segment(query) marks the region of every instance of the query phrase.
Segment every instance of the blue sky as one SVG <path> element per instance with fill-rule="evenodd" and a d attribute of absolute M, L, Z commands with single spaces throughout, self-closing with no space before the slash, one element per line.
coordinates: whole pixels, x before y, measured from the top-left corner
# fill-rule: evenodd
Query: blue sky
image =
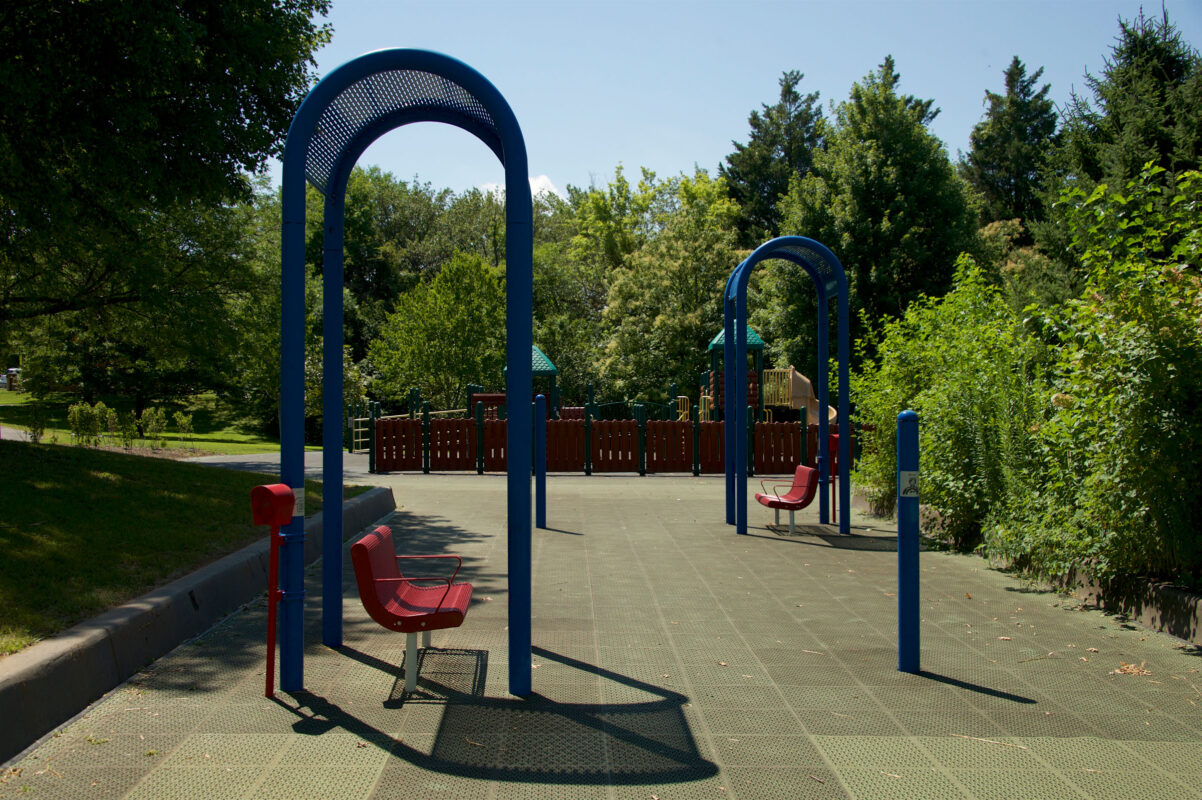
<path fill-rule="evenodd" d="M 931 127 L 953 156 L 967 149 L 971 129 L 982 118 L 985 89 L 1002 92 L 1002 72 L 1016 54 L 1033 70 L 1042 67 L 1054 101 L 1063 105 L 1073 89 L 1085 92 L 1083 75 L 1100 71 L 1118 32 L 1118 19 L 1135 17 L 1142 5 L 1151 16 L 1160 14 L 1161 3 L 1132 0 L 829 0 L 825 2 L 750 0 L 607 0 L 440 0 L 334 0 L 328 20 L 333 26 L 333 41 L 317 54 L 320 75 L 361 54 L 379 48 L 406 47 L 434 50 L 459 58 L 486 76 L 508 100 L 524 132 L 532 178 L 545 175 L 554 187 L 606 185 L 620 163 L 632 177 L 644 166 L 665 177 L 702 167 L 714 174 L 735 141 L 747 141 L 749 111 L 777 100 L 780 74 L 793 68 L 805 73 L 800 89 L 819 92 L 824 109 L 846 98 L 851 85 L 892 53 L 901 77 L 900 92 L 934 100 L 941 112 Z M 504 182 L 502 168 L 485 146 L 459 128 L 423 122 L 393 131 L 376 142 L 360 159 L 408 180 L 414 177 L 457 191 Z M 1171 19 L 1194 48 L 1202 47 L 1202 0 L 1163 0 Z"/>

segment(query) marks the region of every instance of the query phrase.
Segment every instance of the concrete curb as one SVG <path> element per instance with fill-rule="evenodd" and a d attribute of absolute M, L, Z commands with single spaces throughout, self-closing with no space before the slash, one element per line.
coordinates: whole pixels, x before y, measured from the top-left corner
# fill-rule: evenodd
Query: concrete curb
<path fill-rule="evenodd" d="M 1125 587 L 1103 585 L 1095 580 L 1087 580 L 1074 592 L 1077 596 L 1107 612 L 1133 619 L 1146 628 L 1168 634 L 1202 647 L 1202 597 L 1165 582 L 1152 582 Z"/>
<path fill-rule="evenodd" d="M 0 763 L 8 760 L 154 660 L 206 630 L 266 590 L 268 570 L 268 542 L 266 537 L 186 576 L 10 656 L 0 660 L 0 704 L 5 722 L 0 727 Z M 375 488 L 343 504 L 343 533 L 351 535 L 394 511 L 395 501 L 391 488 Z M 305 560 L 309 564 L 321 555 L 322 514 L 306 519 Z"/>

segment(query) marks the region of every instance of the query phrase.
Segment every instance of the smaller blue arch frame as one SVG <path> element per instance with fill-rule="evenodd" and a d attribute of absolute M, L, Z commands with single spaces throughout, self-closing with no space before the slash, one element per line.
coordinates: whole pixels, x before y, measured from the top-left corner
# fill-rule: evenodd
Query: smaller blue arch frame
<path fill-rule="evenodd" d="M 506 174 L 507 350 L 506 390 L 513 398 L 532 395 L 532 205 L 525 144 L 515 116 L 502 95 L 484 76 L 457 59 L 432 51 L 389 48 L 365 54 L 335 69 L 310 91 L 293 119 L 284 149 L 282 174 L 281 311 L 281 482 L 303 492 L 304 454 L 305 184 L 310 183 L 325 196 L 323 255 L 323 508 L 341 509 L 342 475 L 343 226 L 345 189 L 353 166 L 371 143 L 391 130 L 409 123 L 431 121 L 458 126 L 480 139 L 501 160 Z M 531 514 L 530 503 L 532 418 L 514 414 L 507 425 L 507 482 L 509 610 L 509 685 L 512 695 L 531 694 Z M 285 692 L 303 689 L 303 508 L 283 530 L 281 553 L 280 686 Z M 342 637 L 342 514 L 324 514 L 322 639 L 327 646 L 340 646 Z M 338 423 L 325 422 L 325 415 L 337 415 Z"/>
<path fill-rule="evenodd" d="M 731 272 L 724 291 L 724 412 L 726 495 L 726 522 L 735 525 L 737 534 L 747 534 L 747 405 L 736 400 L 747 396 L 746 361 L 747 287 L 752 269 L 761 262 L 773 259 L 785 260 L 802 267 L 814 282 L 818 298 L 817 342 L 818 350 L 818 402 L 820 410 L 828 407 L 829 333 L 829 301 L 837 300 L 837 349 L 839 368 L 838 418 L 842 427 L 850 425 L 849 379 L 848 284 L 845 272 L 837 257 L 823 244 L 803 236 L 781 236 L 761 245 Z M 819 522 L 829 525 L 829 422 L 825 413 L 819 413 Z M 852 437 L 842 434 L 839 438 L 839 532 L 850 534 L 850 486 L 848 478 Z"/>

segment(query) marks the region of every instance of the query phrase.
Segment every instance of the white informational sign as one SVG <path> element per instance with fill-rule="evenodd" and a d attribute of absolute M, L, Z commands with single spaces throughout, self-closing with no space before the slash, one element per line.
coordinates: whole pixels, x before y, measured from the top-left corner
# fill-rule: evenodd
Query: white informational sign
<path fill-rule="evenodd" d="M 919 475 L 918 471 L 899 471 L 899 497 L 919 499 Z"/>
<path fill-rule="evenodd" d="M 299 516 L 304 518 L 305 500 L 305 491 L 303 487 L 299 488 L 294 488 L 293 491 L 295 500 L 292 517 L 296 517 Z"/>

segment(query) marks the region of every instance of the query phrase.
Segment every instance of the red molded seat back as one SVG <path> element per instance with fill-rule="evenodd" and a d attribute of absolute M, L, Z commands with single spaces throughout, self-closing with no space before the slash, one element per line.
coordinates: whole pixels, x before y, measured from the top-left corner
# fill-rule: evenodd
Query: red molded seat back
<path fill-rule="evenodd" d="M 396 616 L 388 612 L 385 606 L 400 587 L 401 583 L 377 583 L 376 578 L 402 578 L 398 566 L 390 528 L 381 525 L 351 545 L 351 556 L 361 601 L 373 620 L 386 627 L 393 628 Z"/>
<path fill-rule="evenodd" d="M 779 499 L 792 503 L 798 503 L 802 508 L 810 504 L 816 493 L 818 482 L 818 470 L 805 465 L 799 465 L 795 471 L 793 482 L 788 492 Z"/>

